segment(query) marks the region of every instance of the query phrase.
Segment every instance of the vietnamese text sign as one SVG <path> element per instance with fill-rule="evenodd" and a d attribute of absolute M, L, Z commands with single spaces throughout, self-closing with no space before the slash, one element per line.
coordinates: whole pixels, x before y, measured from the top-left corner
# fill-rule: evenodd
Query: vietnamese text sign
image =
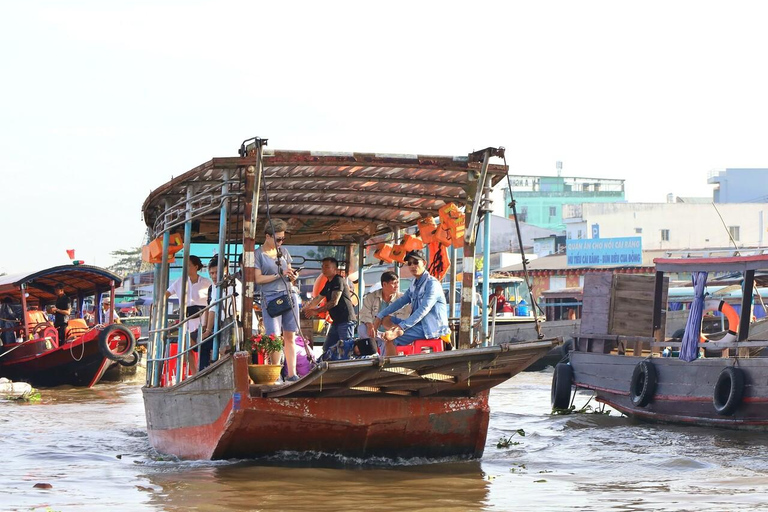
<path fill-rule="evenodd" d="M 623 237 L 619 238 L 591 239 L 571 239 L 566 241 L 567 266 L 601 265 L 615 265 L 619 266 L 628 265 L 637 266 L 642 264 L 642 248 L 641 237 Z"/>

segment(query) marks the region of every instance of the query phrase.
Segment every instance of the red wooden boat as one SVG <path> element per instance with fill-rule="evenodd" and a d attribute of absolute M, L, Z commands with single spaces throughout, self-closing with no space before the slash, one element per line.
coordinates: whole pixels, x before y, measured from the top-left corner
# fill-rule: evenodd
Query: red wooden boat
<path fill-rule="evenodd" d="M 72 318 L 69 322 L 65 340 L 60 340 L 58 331 L 43 312 L 45 306 L 54 304 L 57 297 L 53 287 L 60 282 L 76 310 L 81 311 L 83 300 L 89 296 L 98 297 L 101 293 L 110 292 L 114 295 L 114 287 L 122 282 L 114 273 L 97 267 L 80 265 L 66 265 L 35 272 L 0 277 L 0 301 L 4 301 L 1 332 L 3 341 L 0 351 L 0 376 L 16 381 L 27 382 L 35 386 L 49 387 L 64 385 L 91 387 L 99 381 L 109 366 L 116 363 L 127 365 L 135 364 L 138 359 L 134 349 L 138 328 L 128 328 L 118 324 L 89 326 L 84 319 Z"/>
<path fill-rule="evenodd" d="M 143 393 L 150 443 L 159 451 L 187 459 L 247 458 L 271 455 L 280 452 L 318 452 L 358 457 L 479 457 L 483 453 L 489 421 L 488 389 L 510 378 L 547 353 L 559 340 L 554 339 L 470 349 L 469 337 L 459 338 L 459 349 L 434 352 L 320 363 L 297 382 L 269 386 L 250 384 L 248 370 L 251 355 L 243 350 L 227 354 L 199 373 L 187 376 L 187 360 L 191 345 L 183 310 L 177 324 L 169 327 L 167 307 L 162 295 L 168 286 L 170 234 L 183 231 L 185 259 L 191 242 L 218 244 L 218 253 L 227 255 L 232 265 L 243 250 L 242 311 L 252 311 L 255 233 L 263 233 L 266 212 L 289 223 L 290 244 L 346 245 L 348 263 L 352 260 L 351 245 L 360 244 L 358 265 L 362 267 L 363 241 L 401 227 L 414 226 L 421 216 L 438 216 L 438 210 L 449 202 L 470 203 L 484 192 L 478 183 L 493 184 L 506 174 L 506 167 L 487 164 L 493 148 L 465 157 L 417 157 L 297 152 L 262 153 L 264 140 L 257 140 L 254 149 L 234 158 L 216 158 L 168 182 L 150 194 L 143 206 L 144 219 L 162 247 L 154 252 L 156 291 L 148 351 L 147 380 Z M 221 334 L 214 334 L 214 354 L 230 342 Z M 252 315 L 244 315 L 241 335 L 251 332 Z M 465 306 L 468 327 L 472 313 L 470 296 Z M 468 232 L 477 218 L 468 214 Z M 226 332 L 232 325 L 218 325 L 219 333 Z M 474 251 L 472 242 L 465 244 L 465 252 Z M 259 184 L 265 189 L 259 204 Z M 185 280 L 186 259 L 180 265 Z"/>
<path fill-rule="evenodd" d="M 752 321 L 753 307 L 762 308 L 763 300 L 755 301 L 756 272 L 768 270 L 768 255 L 692 258 L 660 258 L 655 260 L 656 276 L 605 275 L 588 274 L 584 287 L 584 309 L 580 333 L 567 363 L 560 363 L 556 368 L 552 386 L 553 407 L 567 408 L 571 400 L 571 386 L 594 392 L 596 399 L 627 415 L 646 421 L 741 429 L 768 430 L 768 355 L 764 350 L 768 345 L 768 330 L 766 320 Z M 668 280 L 676 276 L 696 275 L 706 283 L 705 271 L 711 275 L 741 275 L 742 297 L 739 315 L 725 302 L 705 300 L 705 286 L 700 283 L 700 307 L 692 309 L 685 331 L 692 330 L 691 339 L 672 338 L 664 332 Z M 702 313 L 710 308 L 728 311 L 728 331 L 718 335 L 703 336 L 700 332 Z M 678 351 L 689 354 L 690 361 L 679 358 Z"/>

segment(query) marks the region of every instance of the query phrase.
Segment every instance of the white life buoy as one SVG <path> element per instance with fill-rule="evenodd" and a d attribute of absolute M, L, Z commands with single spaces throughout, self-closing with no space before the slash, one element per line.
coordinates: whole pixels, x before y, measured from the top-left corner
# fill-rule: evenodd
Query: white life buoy
<path fill-rule="evenodd" d="M 711 299 L 705 301 L 703 313 L 710 311 L 720 311 L 726 318 L 728 322 L 728 330 L 725 336 L 716 341 L 727 342 L 737 341 L 737 334 L 739 323 L 739 316 L 731 305 L 721 300 Z M 701 342 L 710 341 L 705 335 L 701 334 Z"/>

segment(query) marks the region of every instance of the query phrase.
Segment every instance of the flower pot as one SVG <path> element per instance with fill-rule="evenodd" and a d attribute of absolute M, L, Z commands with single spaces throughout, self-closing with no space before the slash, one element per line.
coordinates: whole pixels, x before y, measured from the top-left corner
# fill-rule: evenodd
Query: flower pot
<path fill-rule="evenodd" d="M 273 384 L 279 377 L 282 369 L 282 365 L 264 364 L 258 364 L 254 365 L 248 365 L 248 372 L 251 379 L 255 384 Z"/>

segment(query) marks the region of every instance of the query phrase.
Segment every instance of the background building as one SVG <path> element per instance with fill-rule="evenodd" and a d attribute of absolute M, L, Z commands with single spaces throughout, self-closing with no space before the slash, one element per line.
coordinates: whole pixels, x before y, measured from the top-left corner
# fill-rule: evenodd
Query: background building
<path fill-rule="evenodd" d="M 708 183 L 716 185 L 713 192 L 713 202 L 718 203 L 751 203 L 758 202 L 763 203 L 768 202 L 768 168 L 728 168 L 723 171 L 712 171 L 708 178 Z"/>
<path fill-rule="evenodd" d="M 584 178 L 577 177 L 509 175 L 512 191 L 511 196 L 515 199 L 518 216 L 520 221 L 551 230 L 565 230 L 562 213 L 564 205 L 585 202 L 599 202 L 612 203 L 625 201 L 624 180 L 618 179 Z M 511 193 L 503 180 L 503 215 L 508 218 L 512 216 L 512 211 L 509 205 Z M 500 206 L 494 201 L 494 211 L 500 215 Z"/>
<path fill-rule="evenodd" d="M 763 246 L 766 233 L 766 215 L 768 211 L 768 203 L 728 204 L 648 203 L 586 203 L 565 206 L 563 215 L 567 239 L 584 239 L 624 237 L 641 237 L 643 250 L 662 249 L 670 250 L 701 249 L 728 247 Z"/>

